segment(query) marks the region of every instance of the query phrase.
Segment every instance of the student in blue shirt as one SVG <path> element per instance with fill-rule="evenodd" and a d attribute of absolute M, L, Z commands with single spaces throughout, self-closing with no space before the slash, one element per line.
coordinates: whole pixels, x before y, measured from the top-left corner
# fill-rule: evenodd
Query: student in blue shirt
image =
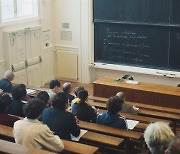
<path fill-rule="evenodd" d="M 48 108 L 44 109 L 42 116 L 42 120 L 44 124 L 45 124 L 56 134 L 61 138 L 64 139 L 70 140 L 71 138 L 71 134 L 76 137 L 79 136 L 80 132 L 80 129 L 76 122 L 76 120 L 75 116 L 71 113 L 66 111 L 66 110 L 68 106 L 68 99 L 64 93 L 62 92 L 55 94 L 53 101 L 52 99 L 52 106 Z"/>
<path fill-rule="evenodd" d="M 97 117 L 96 123 L 99 124 L 105 125 L 117 128 L 126 129 L 127 129 L 127 127 L 125 119 L 118 114 L 119 111 L 121 111 L 123 102 L 124 101 L 117 96 L 113 96 L 115 97 L 111 97 L 107 102 L 107 110 L 109 111 L 102 113 L 104 114 L 99 114 Z"/>

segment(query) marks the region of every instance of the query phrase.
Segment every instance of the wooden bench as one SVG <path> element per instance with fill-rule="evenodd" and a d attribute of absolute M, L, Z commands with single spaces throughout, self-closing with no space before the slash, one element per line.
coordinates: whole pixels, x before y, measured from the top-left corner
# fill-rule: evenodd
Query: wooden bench
<path fill-rule="evenodd" d="M 115 148 L 119 148 L 119 146 L 123 143 L 124 139 L 116 137 L 106 135 L 93 132 L 89 131 L 83 135 L 80 140 L 80 141 L 83 140 L 88 141 L 102 145 L 105 147 L 106 146 L 114 147 Z"/>
<path fill-rule="evenodd" d="M 0 153 L 4 153 L 19 154 L 35 154 L 33 153 L 38 154 L 53 154 L 55 153 L 51 152 L 48 151 L 35 149 L 22 145 L 10 142 L 4 140 L 0 140 Z"/>
<path fill-rule="evenodd" d="M 64 144 L 64 151 L 67 152 L 76 153 L 80 153 L 84 154 L 85 150 L 86 152 L 87 153 L 92 154 L 98 151 L 99 148 L 97 147 L 88 145 L 75 142 L 64 140 L 62 140 Z M 9 138 L 14 139 L 13 132 L 13 128 L 7 126 L 1 125 L 0 126 L 0 136 L 4 136 Z"/>
<path fill-rule="evenodd" d="M 152 105 L 144 104 L 133 102 L 126 101 L 126 104 L 132 105 L 140 108 L 151 110 L 155 111 L 155 110 L 157 111 L 176 114 L 180 114 L 180 110 L 179 109 L 175 109 L 171 108 L 163 107 Z M 105 103 L 106 103 L 108 99 L 106 98 L 99 97 L 93 96 L 92 96 L 87 97 L 91 100 L 100 102 Z"/>
<path fill-rule="evenodd" d="M 91 131 L 100 133 L 109 135 L 118 137 L 129 138 L 136 140 L 140 140 L 142 136 L 142 133 L 134 131 L 133 131 L 122 129 L 115 128 L 107 126 L 97 124 L 88 122 L 80 121 L 79 125 L 80 127 L 80 128 L 89 130 Z"/>

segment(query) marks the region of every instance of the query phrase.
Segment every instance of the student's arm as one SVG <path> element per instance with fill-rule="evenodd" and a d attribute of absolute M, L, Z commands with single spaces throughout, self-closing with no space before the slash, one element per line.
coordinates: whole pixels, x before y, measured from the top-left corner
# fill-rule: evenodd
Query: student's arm
<path fill-rule="evenodd" d="M 97 110 L 93 109 L 90 105 L 89 108 L 89 112 L 90 116 L 89 114 L 90 118 L 90 121 L 95 123 L 96 121 L 97 116 L 96 111 Z"/>
<path fill-rule="evenodd" d="M 56 135 L 54 135 L 52 131 L 46 126 L 45 125 L 45 129 L 44 133 L 41 134 L 41 139 L 43 140 L 39 141 L 43 148 L 54 152 L 59 152 L 63 151 L 64 147 L 64 145 L 61 139 Z"/>
<path fill-rule="evenodd" d="M 76 122 L 76 120 L 73 114 L 71 114 L 70 119 L 71 128 L 70 126 L 71 129 L 70 130 L 72 135 L 76 137 L 79 136 L 80 132 L 80 129 Z"/>

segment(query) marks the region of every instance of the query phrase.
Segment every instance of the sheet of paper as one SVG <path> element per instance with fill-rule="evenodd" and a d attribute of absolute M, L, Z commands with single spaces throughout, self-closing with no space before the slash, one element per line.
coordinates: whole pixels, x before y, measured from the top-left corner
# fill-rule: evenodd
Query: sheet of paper
<path fill-rule="evenodd" d="M 28 95 L 29 94 L 35 94 L 36 92 L 36 90 L 30 89 L 26 89 Z"/>
<path fill-rule="evenodd" d="M 79 141 L 80 139 L 88 130 L 81 129 L 80 131 L 80 135 L 77 137 L 76 137 L 72 135 L 71 134 L 71 139 L 74 141 Z"/>
<path fill-rule="evenodd" d="M 133 128 L 140 122 L 135 120 L 126 119 L 127 125 L 128 125 L 128 129 L 133 130 L 131 129 L 135 129 Z"/>

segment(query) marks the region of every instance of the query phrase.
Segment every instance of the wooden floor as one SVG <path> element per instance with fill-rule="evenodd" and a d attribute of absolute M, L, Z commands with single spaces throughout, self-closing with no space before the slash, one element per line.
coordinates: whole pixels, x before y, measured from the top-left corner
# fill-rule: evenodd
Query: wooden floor
<path fill-rule="evenodd" d="M 85 84 L 77 82 L 71 82 L 73 86 L 73 90 L 75 87 L 82 86 L 88 91 L 89 95 L 91 95 L 92 97 L 93 93 L 93 84 L 92 83 L 90 84 Z M 62 89 L 62 85 L 66 82 L 68 81 L 60 80 L 61 86 Z M 49 88 L 49 83 L 48 83 L 46 84 L 45 84 L 44 88 Z M 72 93 L 74 93 L 73 91 Z"/>

